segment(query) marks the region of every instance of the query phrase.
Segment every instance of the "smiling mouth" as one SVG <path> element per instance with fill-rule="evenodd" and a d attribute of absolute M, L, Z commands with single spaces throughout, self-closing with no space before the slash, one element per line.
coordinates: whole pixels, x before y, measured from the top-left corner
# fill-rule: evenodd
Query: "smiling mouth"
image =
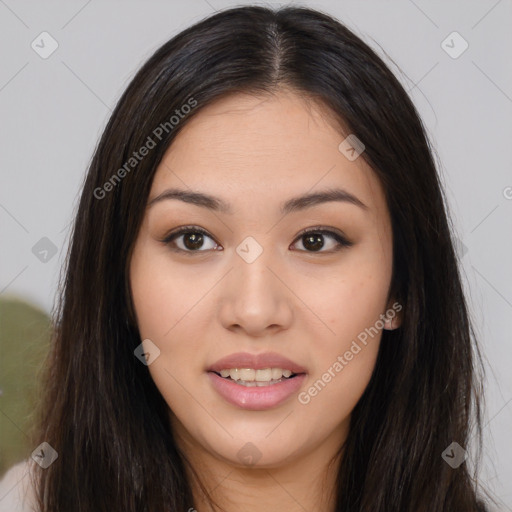
<path fill-rule="evenodd" d="M 279 368 L 251 369 L 252 368 L 232 368 L 228 369 L 224 369 L 219 372 L 216 371 L 212 372 L 224 379 L 246 387 L 262 387 L 274 385 L 295 378 L 298 374 L 294 373 L 290 370 Z"/>

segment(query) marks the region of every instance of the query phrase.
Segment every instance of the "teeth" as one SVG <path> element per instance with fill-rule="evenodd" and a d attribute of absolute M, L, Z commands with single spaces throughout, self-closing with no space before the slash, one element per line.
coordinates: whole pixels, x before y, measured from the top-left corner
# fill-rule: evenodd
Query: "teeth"
<path fill-rule="evenodd" d="M 249 381 L 254 381 L 255 379 L 256 374 L 256 370 L 252 369 L 234 369 L 234 374 L 230 372 L 231 379 Z M 235 375 L 236 379 L 235 378 L 233 375 Z"/>
<path fill-rule="evenodd" d="M 281 381 L 277 381 L 261 382 L 251 381 L 247 381 L 239 380 L 235 382 L 239 385 L 242 385 L 248 387 L 267 387 L 271 385 L 275 384 Z"/>
<path fill-rule="evenodd" d="M 245 383 L 255 383 L 251 385 L 267 385 L 265 384 L 283 378 L 288 378 L 293 374 L 289 369 L 274 368 L 258 369 L 258 370 L 247 368 L 233 368 L 231 369 L 223 369 L 220 371 L 220 375 L 225 378 L 231 377 L 230 378 L 235 381 L 242 381 Z"/>

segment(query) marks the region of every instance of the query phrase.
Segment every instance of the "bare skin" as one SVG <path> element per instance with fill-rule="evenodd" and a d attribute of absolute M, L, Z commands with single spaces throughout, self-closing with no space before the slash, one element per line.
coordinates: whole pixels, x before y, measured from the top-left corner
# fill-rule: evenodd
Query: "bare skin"
<path fill-rule="evenodd" d="M 370 338 L 349 361 L 345 356 L 359 335 L 390 310 L 394 301 L 387 301 L 392 272 L 392 229 L 381 183 L 361 157 L 351 162 L 337 147 L 346 136 L 327 120 L 326 112 L 291 92 L 283 91 L 273 96 L 232 95 L 202 109 L 181 131 L 168 150 L 154 177 L 148 203 L 169 188 L 198 191 L 220 198 L 231 207 L 232 213 L 216 211 L 176 199 L 159 200 L 148 207 L 137 239 L 130 267 L 131 288 L 142 341 L 150 338 L 161 353 L 147 368 L 167 403 L 176 442 L 198 472 L 207 489 L 226 512 L 274 510 L 321 512 L 334 510 L 335 471 L 327 466 L 347 437 L 351 412 L 366 388 L 374 368 L 382 331 Z M 261 353 L 270 351 L 286 356 L 306 369 L 306 378 L 299 391 L 278 406 L 263 410 L 247 410 L 227 402 L 213 387 L 206 369 L 218 360 L 235 352 Z M 343 188 L 363 203 L 365 208 L 347 201 L 328 201 L 282 215 L 280 205 L 292 197 L 323 191 L 329 188 Z M 322 248 L 299 236 L 303 229 L 320 227 L 342 233 L 352 245 L 342 246 L 330 235 L 320 235 Z M 180 235 L 167 245 L 162 241 L 172 230 L 189 224 L 206 230 L 202 243 L 192 245 L 190 235 Z M 252 237 L 264 251 L 250 264 L 235 250 L 248 237 Z M 213 510 L 194 485 L 194 502 L 189 505 L 200 512 Z M 330 369 L 331 378 L 315 395 L 307 391 Z M 386 320 L 384 329 L 397 328 L 401 321 L 398 312 L 393 321 Z M 339 356 L 344 358 L 341 372 L 332 369 Z M 249 450 L 252 463 L 240 456 Z"/>

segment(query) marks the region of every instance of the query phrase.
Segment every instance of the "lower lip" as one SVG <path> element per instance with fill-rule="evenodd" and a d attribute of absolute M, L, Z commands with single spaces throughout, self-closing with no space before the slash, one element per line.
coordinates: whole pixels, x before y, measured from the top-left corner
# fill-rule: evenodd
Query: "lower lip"
<path fill-rule="evenodd" d="M 234 381 L 221 377 L 213 372 L 208 372 L 209 377 L 216 391 L 228 402 L 243 409 L 252 410 L 264 410 L 275 407 L 283 402 L 296 392 L 297 392 L 305 380 L 306 374 L 301 374 L 297 375 L 293 378 L 284 380 L 278 383 L 259 387 L 258 386 L 250 387 L 235 383 Z"/>

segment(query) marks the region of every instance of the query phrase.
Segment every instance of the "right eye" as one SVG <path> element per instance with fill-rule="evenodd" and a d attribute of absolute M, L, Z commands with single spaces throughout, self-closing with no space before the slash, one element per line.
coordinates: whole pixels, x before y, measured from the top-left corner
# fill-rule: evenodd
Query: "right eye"
<path fill-rule="evenodd" d="M 206 231 L 196 226 L 186 226 L 180 228 L 177 230 L 168 234 L 162 241 L 174 251 L 184 252 L 190 254 L 196 252 L 205 252 L 208 250 L 219 250 L 218 247 L 220 247 Z M 206 237 L 213 242 L 213 246 L 202 250 L 205 240 Z"/>

